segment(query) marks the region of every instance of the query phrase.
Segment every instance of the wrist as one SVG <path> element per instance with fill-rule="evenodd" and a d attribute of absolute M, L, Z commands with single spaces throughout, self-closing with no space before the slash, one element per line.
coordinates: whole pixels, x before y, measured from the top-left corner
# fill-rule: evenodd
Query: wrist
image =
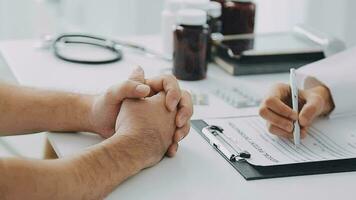
<path fill-rule="evenodd" d="M 125 165 L 124 169 L 125 168 L 134 173 L 136 173 L 147 167 L 148 165 L 149 156 L 147 156 L 147 150 L 148 144 L 147 146 L 143 144 L 143 140 L 134 135 L 129 135 L 122 132 L 121 133 L 119 129 L 114 135 L 114 136 L 108 139 L 104 142 L 102 147 L 111 158 L 121 158 L 119 159 L 114 159 L 115 161 Z M 135 130 L 130 130 L 133 131 Z"/>
<path fill-rule="evenodd" d="M 81 111 L 79 111 L 80 113 L 81 118 L 80 123 L 79 121 L 81 128 L 82 126 L 81 131 L 92 132 L 96 132 L 94 122 L 93 124 L 94 120 L 93 108 L 95 101 L 95 96 L 93 95 L 80 95 L 79 98 L 79 104 L 78 109 L 79 107 Z"/>
<path fill-rule="evenodd" d="M 133 145 L 134 141 L 130 138 L 122 137 L 112 137 L 88 149 L 83 153 L 66 160 L 67 164 L 66 169 L 71 172 L 72 177 L 72 181 L 80 186 L 78 193 L 80 192 L 84 195 L 84 199 L 92 198 L 95 199 L 103 199 L 118 185 L 130 177 L 136 174 L 144 168 L 143 159 L 144 155 L 135 150 L 135 145 Z M 91 190 L 95 187 L 95 191 Z"/>
<path fill-rule="evenodd" d="M 321 85 L 322 86 L 318 86 L 319 93 L 321 96 L 324 102 L 323 101 L 324 108 L 322 113 L 320 114 L 324 115 L 327 115 L 333 111 L 335 106 L 334 105 L 334 104 L 331 93 L 328 87 Z"/>

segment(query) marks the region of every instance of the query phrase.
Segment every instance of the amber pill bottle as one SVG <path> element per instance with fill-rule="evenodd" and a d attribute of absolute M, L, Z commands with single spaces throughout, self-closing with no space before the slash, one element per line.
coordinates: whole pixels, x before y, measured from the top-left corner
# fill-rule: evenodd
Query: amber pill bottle
<path fill-rule="evenodd" d="M 229 35 L 240 34 L 253 33 L 254 31 L 255 23 L 256 5 L 253 1 L 243 0 L 228 0 L 224 2 L 222 19 L 223 25 L 223 31 L 222 31 L 224 35 Z"/>
<path fill-rule="evenodd" d="M 174 31 L 174 50 L 173 59 L 173 73 L 178 79 L 183 80 L 200 80 L 206 78 L 207 72 L 207 48 L 209 36 L 209 26 L 205 23 L 207 23 L 207 14 L 205 11 L 194 9 L 185 9 L 178 12 L 177 17 L 177 25 Z"/>

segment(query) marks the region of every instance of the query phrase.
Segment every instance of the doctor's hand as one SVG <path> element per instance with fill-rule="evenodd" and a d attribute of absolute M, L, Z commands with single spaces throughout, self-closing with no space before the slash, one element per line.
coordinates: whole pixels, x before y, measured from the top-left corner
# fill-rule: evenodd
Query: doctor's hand
<path fill-rule="evenodd" d="M 116 119 L 120 111 L 122 102 L 126 99 L 139 99 L 152 96 L 161 92 L 165 92 L 165 104 L 168 110 L 171 111 L 178 109 L 176 117 L 176 129 L 172 144 L 167 152 L 167 156 L 174 156 L 178 147 L 178 142 L 188 134 L 190 129 L 190 119 L 193 113 L 193 107 L 190 94 L 187 92 L 180 89 L 177 81 L 174 76 L 164 75 L 149 79 L 145 79 L 143 69 L 139 67 L 133 71 L 128 80 L 121 84 L 113 86 L 107 90 L 107 92 L 102 95 L 95 97 L 92 104 L 92 110 L 90 120 L 90 124 L 92 124 L 91 130 L 101 135 L 102 137 L 107 138 L 111 137 L 115 131 L 115 125 Z"/>
<path fill-rule="evenodd" d="M 294 121 L 298 119 L 301 127 L 301 137 L 305 139 L 308 129 L 311 125 L 314 119 L 322 115 L 326 115 L 332 111 L 334 107 L 333 101 L 329 89 L 324 86 L 317 86 L 313 88 L 299 91 L 299 114 L 291 109 L 291 93 L 290 86 L 286 84 L 276 84 L 261 105 L 259 113 L 267 122 L 267 125 L 269 132 L 278 136 L 288 138 L 293 138 Z"/>

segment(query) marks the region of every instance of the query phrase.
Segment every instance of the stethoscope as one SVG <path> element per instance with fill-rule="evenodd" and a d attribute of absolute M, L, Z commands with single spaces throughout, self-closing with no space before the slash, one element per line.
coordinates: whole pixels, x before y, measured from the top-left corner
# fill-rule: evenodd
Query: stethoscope
<path fill-rule="evenodd" d="M 86 34 L 63 34 L 54 38 L 48 35 L 42 38 L 41 44 L 41 48 L 52 48 L 55 56 L 60 59 L 69 62 L 83 64 L 93 64 L 91 65 L 106 64 L 116 62 L 122 60 L 123 56 L 123 49 L 126 48 L 132 49 L 141 53 L 148 56 L 158 58 L 167 61 L 171 61 L 172 58 L 169 57 L 156 52 L 155 51 L 139 45 L 123 41 L 116 40 L 98 36 Z M 103 50 L 108 52 L 107 55 L 102 58 L 97 58 L 95 59 L 91 58 L 87 58 L 73 57 L 70 53 L 66 53 L 67 50 L 75 46 L 79 47 L 79 52 L 82 44 L 84 45 Z"/>

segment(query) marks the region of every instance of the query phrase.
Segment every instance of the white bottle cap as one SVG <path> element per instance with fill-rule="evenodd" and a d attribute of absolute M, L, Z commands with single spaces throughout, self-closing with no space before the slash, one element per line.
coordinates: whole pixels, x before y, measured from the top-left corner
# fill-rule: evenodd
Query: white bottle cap
<path fill-rule="evenodd" d="M 177 12 L 177 24 L 197 26 L 206 24 L 207 20 L 207 14 L 205 11 L 197 9 L 184 9 Z"/>
<path fill-rule="evenodd" d="M 222 7 L 220 3 L 212 1 L 212 2 L 209 3 L 208 14 L 210 16 L 214 18 L 219 18 L 222 14 Z"/>
<path fill-rule="evenodd" d="M 209 7 L 210 0 L 184 0 L 184 7 L 188 9 L 199 9 L 207 11 Z"/>
<path fill-rule="evenodd" d="M 166 0 L 165 5 L 165 9 L 171 11 L 175 12 L 183 8 L 184 2 L 183 0 Z"/>
<path fill-rule="evenodd" d="M 235 2 L 248 3 L 254 3 L 254 0 L 229 0 Z"/>

